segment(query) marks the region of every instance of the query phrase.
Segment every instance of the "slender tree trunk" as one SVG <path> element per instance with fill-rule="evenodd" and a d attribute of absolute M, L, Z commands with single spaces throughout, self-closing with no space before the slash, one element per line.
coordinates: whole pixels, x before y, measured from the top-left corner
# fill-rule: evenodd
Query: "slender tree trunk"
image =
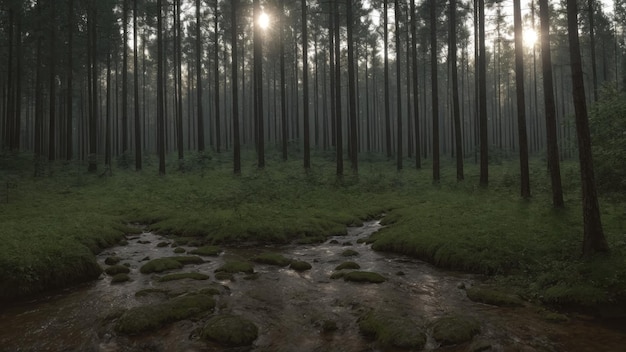
<path fill-rule="evenodd" d="M 484 0 L 479 0 L 478 12 L 479 28 L 479 79 L 479 91 L 480 147 L 480 185 L 484 187 L 488 186 L 488 159 L 489 161 L 488 152 L 489 147 L 488 142 L 487 114 L 486 83 L 486 57 L 485 34 L 485 23 Z"/>
<path fill-rule="evenodd" d="M 138 74 L 139 70 L 138 55 L 138 27 L 137 23 L 138 17 L 138 11 L 137 4 L 138 0 L 133 0 L 133 57 L 134 87 L 134 118 L 135 128 L 134 132 L 135 142 L 135 167 L 137 171 L 142 170 L 142 145 L 139 100 L 139 78 Z"/>
<path fill-rule="evenodd" d="M 55 160 L 56 154 L 56 138 L 55 140 L 56 132 L 56 52 L 56 11 L 55 5 L 49 0 L 49 7 L 50 15 L 49 22 L 50 26 L 49 30 L 50 35 L 49 60 L 49 75 L 50 79 L 49 84 L 49 121 L 48 160 L 51 161 Z"/>
<path fill-rule="evenodd" d="M 66 78 L 67 76 L 67 90 L 66 103 L 67 107 L 66 112 L 66 160 L 73 160 L 73 43 L 74 21 L 74 0 L 68 0 L 68 40 Z"/>
<path fill-rule="evenodd" d="M 284 34 L 285 30 L 285 25 L 284 4 L 285 0 L 280 0 L 280 37 L 279 41 L 280 51 L 280 70 L 281 110 L 282 152 L 283 161 L 287 161 L 288 157 L 288 135 L 287 112 L 286 90 L 285 69 L 285 46 L 284 44 L 285 38 Z"/>
<path fill-rule="evenodd" d="M 214 90 L 215 98 L 214 100 L 215 104 L 215 130 L 216 152 L 219 153 L 221 152 L 221 123 L 220 100 L 220 85 L 219 40 L 219 10 L 218 6 L 220 1 L 215 0 L 214 17 L 214 64 L 215 86 Z"/>
<path fill-rule="evenodd" d="M 546 123 L 548 162 L 551 178 L 553 201 L 553 207 L 560 208 L 564 206 L 562 187 L 561 181 L 557 134 L 556 113 L 554 98 L 554 94 L 550 42 L 550 24 L 548 3 L 547 0 L 539 0 L 540 11 L 541 31 L 542 70 L 543 74 Z"/>
<path fill-rule="evenodd" d="M 98 81 L 97 76 L 98 70 L 96 57 L 97 59 L 97 16 L 98 16 L 96 0 L 93 0 L 91 4 L 91 17 L 87 19 L 91 27 L 90 33 L 90 44 L 91 60 L 89 69 L 90 71 L 91 82 L 90 80 L 91 88 L 89 122 L 89 135 L 88 168 L 89 172 L 97 172 L 97 134 L 98 112 Z"/>
<path fill-rule="evenodd" d="M 111 55 L 112 57 L 111 48 L 110 42 L 109 40 L 106 66 L 107 64 L 106 83 L 106 111 L 105 134 L 105 165 L 107 169 L 111 170 L 112 166 L 111 161 L 111 110 L 111 92 L 113 89 L 111 79 L 112 74 L 111 61 Z"/>
<path fill-rule="evenodd" d="M 417 15 L 415 7 L 415 0 L 411 0 L 410 4 L 411 18 L 411 41 L 412 63 L 412 73 L 413 95 L 414 124 L 415 132 L 415 165 L 417 169 L 421 169 L 421 144 L 420 131 L 419 108 L 419 101 L 418 68 L 417 39 Z"/>
<path fill-rule="evenodd" d="M 594 102 L 598 102 L 598 83 L 597 74 L 596 53 L 596 49 L 594 11 L 595 5 L 594 7 L 595 0 L 587 0 L 588 6 L 589 32 L 590 45 L 591 53 L 592 77 L 593 85 L 593 92 Z"/>
<path fill-rule="evenodd" d="M 396 100 L 397 120 L 396 124 L 397 136 L 397 170 L 400 171 L 403 167 L 403 154 L 402 135 L 403 131 L 402 122 L 402 108 L 401 75 L 401 51 L 400 36 L 401 36 L 399 24 L 400 11 L 398 0 L 395 0 L 394 12 L 395 18 L 395 27 L 396 61 Z"/>
<path fill-rule="evenodd" d="M 388 49 L 389 45 L 388 38 L 388 0 L 384 0 L 383 22 L 384 44 L 384 70 L 385 112 L 385 125 L 386 147 L 387 157 L 389 160 L 392 156 L 391 126 L 390 117 L 390 109 L 389 86 L 389 66 Z"/>
<path fill-rule="evenodd" d="M 202 100 L 203 100 L 202 77 L 202 64 L 201 60 L 202 56 L 201 23 L 201 0 L 196 0 L 196 36 L 195 40 L 196 48 L 196 71 L 197 113 L 197 143 L 198 151 L 203 152 L 205 148 L 204 135 L 204 122 Z"/>
<path fill-rule="evenodd" d="M 578 34 L 577 9 L 577 0 L 567 0 L 568 34 L 569 40 L 571 69 L 573 84 L 573 95 L 576 119 L 576 124 L 579 152 L 579 156 L 582 187 L 584 232 L 582 253 L 584 257 L 589 257 L 596 253 L 608 252 L 609 248 L 603 232 L 597 194 L 595 186 L 590 134 L 585 94 L 584 81 Z"/>
<path fill-rule="evenodd" d="M 123 38 L 122 43 L 123 50 L 122 73 L 122 153 L 128 153 L 128 44 L 128 0 L 123 0 L 122 25 Z"/>
<path fill-rule="evenodd" d="M 438 75 L 437 38 L 437 33 L 436 0 L 430 0 L 430 28 L 431 58 L 431 81 L 432 93 L 431 97 L 432 101 L 433 155 L 433 182 L 439 182 L 440 178 L 440 154 L 439 109 Z"/>
<path fill-rule="evenodd" d="M 350 117 L 349 121 L 350 125 L 350 158 L 352 171 L 356 174 L 358 171 L 358 146 L 357 123 L 356 93 L 355 90 L 356 86 L 354 49 L 353 36 L 353 25 L 354 25 L 352 0 L 346 0 L 347 35 L 348 55 L 348 67 L 349 83 L 348 87 L 349 95 L 349 109 Z"/>
<path fill-rule="evenodd" d="M 460 181 L 464 179 L 463 148 L 459 99 L 459 94 L 457 64 L 457 43 L 456 24 L 457 20 L 456 7 L 456 0 L 450 0 L 450 45 L 449 49 L 450 53 L 450 59 L 452 75 L 452 88 L 453 110 L 454 120 L 455 142 L 455 151 L 457 175 L 457 180 Z"/>
<path fill-rule="evenodd" d="M 237 35 L 237 12 L 239 8 L 239 0 L 232 0 L 231 8 L 232 41 L 232 63 L 231 67 L 232 83 L 231 81 L 232 89 L 232 102 L 233 134 L 233 168 L 236 175 L 241 175 L 240 147 L 240 138 L 239 115 L 239 104 L 238 97 L 239 99 L 238 82 L 238 61 L 237 44 L 238 40 Z"/>
<path fill-rule="evenodd" d="M 336 172 L 337 176 L 342 176 L 344 167 L 343 162 L 343 139 L 341 111 L 342 104 L 341 103 L 341 60 L 339 23 L 340 22 L 338 4 L 339 0 L 334 1 L 334 28 L 333 32 L 334 36 L 335 71 L 335 107 L 336 117 L 335 121 L 336 125 Z"/>
<path fill-rule="evenodd" d="M 36 65 L 35 92 L 35 124 L 34 139 L 35 161 L 35 169 L 34 176 L 40 176 L 39 171 L 39 164 L 41 160 L 43 152 L 42 144 L 43 114 L 43 91 L 42 46 L 42 42 L 43 32 L 41 27 L 42 15 L 41 6 L 42 8 L 42 0 L 38 0 L 36 4 L 36 12 L 37 16 L 36 27 Z"/>
<path fill-rule="evenodd" d="M 515 40 L 515 67 L 516 83 L 517 105 L 518 131 L 519 141 L 521 185 L 521 195 L 525 200 L 531 196 L 530 189 L 529 169 L 528 160 L 528 143 L 526 121 L 525 88 L 524 87 L 524 55 L 523 36 L 521 12 L 520 0 L 514 0 L 514 18 Z"/>
<path fill-rule="evenodd" d="M 253 0 L 254 12 L 254 36 L 253 40 L 254 50 L 254 63 L 255 89 L 254 93 L 255 101 L 254 111 L 257 130 L 256 131 L 258 148 L 257 157 L 258 155 L 257 167 L 262 170 L 265 166 L 265 155 L 264 146 L 265 142 L 264 129 L 263 102 L 263 95 L 262 86 L 263 82 L 262 77 L 262 35 L 258 20 L 261 13 L 259 0 Z"/>
<path fill-rule="evenodd" d="M 310 161 L 310 137 L 309 114 L 309 93 L 308 78 L 309 74 L 308 69 L 308 53 L 307 12 L 307 7 L 306 0 L 301 0 L 302 41 L 303 59 L 303 74 L 302 78 L 303 92 L 303 120 L 304 128 L 303 126 L 304 140 L 304 167 L 307 171 L 311 168 Z"/>
<path fill-rule="evenodd" d="M 157 138 L 159 161 L 159 175 L 165 175 L 165 129 L 164 106 L 164 64 L 163 45 L 162 0 L 157 0 L 157 79 Z"/>

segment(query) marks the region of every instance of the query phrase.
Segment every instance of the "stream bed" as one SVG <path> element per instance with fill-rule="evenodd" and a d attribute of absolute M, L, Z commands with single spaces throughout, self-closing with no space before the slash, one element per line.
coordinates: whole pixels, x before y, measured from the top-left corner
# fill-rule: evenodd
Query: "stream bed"
<path fill-rule="evenodd" d="M 128 245 L 108 249 L 97 257 L 103 268 L 106 257 L 116 256 L 130 268 L 130 281 L 113 284 L 110 276 L 103 274 L 99 280 L 30 301 L 3 308 L 0 312 L 0 351 L 66 351 L 123 352 L 146 351 L 281 351 L 288 352 L 337 351 L 401 351 L 380 344 L 361 335 L 358 323 L 360 317 L 372 310 L 383 310 L 403 316 L 421 326 L 428 336 L 424 351 L 626 351 L 626 327 L 614 322 L 606 323 L 584 315 L 570 315 L 568 320 L 556 323 L 546 320 L 544 310 L 530 305 L 513 308 L 498 307 L 474 302 L 468 299 L 464 287 L 483 283 L 482 277 L 438 269 L 424 262 L 403 255 L 373 252 L 367 244 L 357 243 L 380 228 L 379 221 L 370 221 L 359 227 L 349 228 L 347 236 L 331 237 L 324 244 L 224 248 L 220 256 L 204 257 L 205 262 L 158 274 L 143 274 L 138 270 L 148 259 L 175 256 L 170 239 L 148 232 L 128 238 Z M 164 298 L 158 295 L 136 296 L 137 292 L 148 289 L 173 294 L 203 289 L 210 286 L 218 288 L 216 313 L 234 314 L 245 318 L 258 326 L 259 336 L 250 347 L 227 347 L 200 339 L 198 332 L 211 314 L 173 322 L 156 331 L 133 336 L 115 333 L 114 323 L 125 309 L 155 303 Z M 255 263 L 253 275 L 236 274 L 232 280 L 216 280 L 215 270 L 229 260 L 248 260 L 263 252 L 277 252 L 290 259 L 311 263 L 311 270 L 298 272 L 288 268 Z M 479 321 L 480 331 L 470 342 L 444 347 L 432 338 L 432 321 L 449 315 L 463 315 Z M 337 266 L 346 261 L 357 262 L 363 271 L 377 272 L 388 280 L 382 283 L 356 283 L 330 278 Z M 211 276 L 208 280 L 186 279 L 159 283 L 158 278 L 174 272 L 196 272 Z M 357 253 L 347 258 L 343 253 L 349 249 Z M 188 252 L 195 247 L 180 246 Z"/>

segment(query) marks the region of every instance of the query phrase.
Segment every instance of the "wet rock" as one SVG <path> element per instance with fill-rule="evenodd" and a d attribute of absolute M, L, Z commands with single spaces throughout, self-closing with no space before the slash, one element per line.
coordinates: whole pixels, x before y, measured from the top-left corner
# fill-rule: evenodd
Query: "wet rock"
<path fill-rule="evenodd" d="M 200 247 L 189 252 L 193 254 L 204 256 L 218 256 L 222 251 L 222 249 L 216 246 L 207 246 L 203 247 Z"/>
<path fill-rule="evenodd" d="M 244 276 L 243 279 L 245 280 L 254 281 L 252 280 L 257 280 L 259 277 L 260 276 L 259 273 L 252 273 L 254 274 L 249 274 Z"/>
<path fill-rule="evenodd" d="M 204 262 L 201 257 L 189 256 L 176 256 L 172 257 L 159 258 L 152 260 L 145 264 L 140 268 L 140 272 L 146 274 L 155 272 L 157 273 L 169 270 L 179 269 L 188 264 L 199 264 Z"/>
<path fill-rule="evenodd" d="M 208 320 L 202 331 L 201 335 L 202 339 L 215 341 L 228 346 L 247 346 L 252 344 L 258 337 L 258 327 L 250 321 L 241 317 L 233 315 L 217 315 Z"/>
<path fill-rule="evenodd" d="M 208 275 L 203 274 L 193 272 L 195 273 L 179 273 L 166 275 L 158 279 L 159 282 L 165 282 L 185 279 L 202 280 L 206 280 L 210 278 Z"/>
<path fill-rule="evenodd" d="M 111 283 L 120 283 L 125 282 L 130 280 L 130 278 L 128 274 L 124 273 L 119 273 L 115 275 L 114 275 L 111 280 Z"/>
<path fill-rule="evenodd" d="M 124 263 L 121 265 L 128 267 L 132 266 L 131 265 L 130 263 Z"/>
<path fill-rule="evenodd" d="M 148 331 L 153 331 L 169 323 L 185 319 L 205 312 L 212 311 L 215 307 L 215 301 L 211 296 L 200 294 L 191 294 L 188 295 L 176 297 L 162 303 L 132 308 L 125 312 L 116 322 L 115 329 L 118 333 L 132 335 Z"/>
<path fill-rule="evenodd" d="M 137 297 L 146 297 L 155 295 L 162 296 L 167 296 L 167 295 L 169 291 L 164 289 L 158 288 L 147 288 L 149 289 L 144 289 L 136 292 L 135 295 Z"/>
<path fill-rule="evenodd" d="M 162 248 L 167 246 L 171 243 L 167 242 L 159 242 L 157 245 L 158 248 Z"/>
<path fill-rule="evenodd" d="M 130 272 L 130 270 L 128 267 L 121 265 L 113 265 L 115 266 L 111 266 L 105 269 L 105 271 L 107 274 L 112 276 L 121 273 L 126 274 Z"/>
<path fill-rule="evenodd" d="M 398 271 L 397 273 L 396 271 L 396 276 L 405 276 L 406 274 L 402 271 Z"/>
<path fill-rule="evenodd" d="M 141 240 L 137 242 L 140 244 L 149 244 L 152 242 L 145 240 Z"/>
<path fill-rule="evenodd" d="M 329 241 L 329 244 L 339 244 L 339 241 L 337 240 L 333 240 Z"/>
<path fill-rule="evenodd" d="M 114 265 L 118 264 L 121 260 L 122 259 L 116 256 L 110 256 L 112 257 L 107 257 L 104 262 L 107 265 Z"/>
<path fill-rule="evenodd" d="M 324 320 L 322 323 L 322 331 L 326 333 L 333 332 L 339 329 L 336 321 L 332 320 Z"/>
<path fill-rule="evenodd" d="M 120 240 L 118 243 L 119 246 L 124 246 L 128 245 L 129 242 L 126 240 Z"/>
<path fill-rule="evenodd" d="M 308 262 L 302 261 L 294 261 L 290 263 L 290 268 L 296 271 L 304 271 L 309 270 L 313 267 Z"/>
<path fill-rule="evenodd" d="M 473 342 L 468 349 L 468 352 L 483 352 L 492 350 L 493 343 L 491 341 L 485 340 L 479 340 L 474 342 Z"/>
<path fill-rule="evenodd" d="M 232 273 L 224 272 L 216 272 L 215 275 L 215 279 L 219 281 L 224 281 L 228 280 L 232 281 L 234 279 L 234 275 Z"/>
<path fill-rule="evenodd" d="M 464 282 L 461 282 L 457 284 L 457 288 L 462 290 L 466 288 L 466 286 Z"/>
<path fill-rule="evenodd" d="M 354 250 L 349 249 L 344 251 L 343 251 L 341 255 L 345 257 L 356 256 L 360 255 L 359 254 L 358 252 Z"/>
<path fill-rule="evenodd" d="M 149 261 L 150 259 L 150 257 L 148 256 L 145 257 L 140 260 L 140 262 Z"/>
<path fill-rule="evenodd" d="M 451 345 L 463 343 L 471 340 L 474 336 L 480 332 L 480 327 L 477 321 L 470 318 L 458 316 L 449 316 L 440 318 L 433 324 L 433 337 L 443 346 Z"/>
<path fill-rule="evenodd" d="M 185 253 L 186 252 L 184 248 L 180 247 L 176 247 L 174 250 L 174 253 L 179 254 Z"/>
<path fill-rule="evenodd" d="M 361 268 L 359 264 L 356 263 L 351 261 L 347 261 L 342 263 L 336 267 L 335 266 L 335 270 L 343 270 L 347 269 L 352 270 L 356 270 Z"/>
<path fill-rule="evenodd" d="M 344 242 L 343 241 L 342 246 L 351 246 L 353 245 L 352 242 L 346 241 L 348 242 Z"/>
<path fill-rule="evenodd" d="M 467 296 L 471 301 L 478 302 L 498 306 L 514 307 L 518 307 L 523 306 L 523 301 L 516 296 L 505 293 L 487 288 L 483 288 L 474 286 L 466 289 Z"/>
<path fill-rule="evenodd" d="M 415 322 L 408 318 L 392 312 L 380 311 L 371 311 L 360 318 L 358 324 L 360 332 L 365 336 L 376 340 L 383 345 L 388 345 L 401 348 L 421 350 L 426 344 L 426 335 Z"/>
<path fill-rule="evenodd" d="M 239 273 L 244 273 L 251 274 L 254 272 L 254 268 L 252 264 L 248 262 L 242 261 L 227 261 L 225 264 L 215 270 L 216 273 L 223 272 L 232 274 Z"/>
<path fill-rule="evenodd" d="M 291 260 L 277 253 L 266 252 L 259 255 L 252 259 L 255 262 L 265 264 L 278 266 L 283 267 L 291 264 Z"/>
<path fill-rule="evenodd" d="M 345 281 L 357 282 L 374 283 L 381 283 L 386 281 L 387 279 L 378 273 L 362 271 L 353 271 L 345 274 L 343 277 Z"/>
<path fill-rule="evenodd" d="M 336 280 L 344 277 L 346 273 L 344 272 L 336 272 L 332 274 L 331 273 L 330 279 Z"/>

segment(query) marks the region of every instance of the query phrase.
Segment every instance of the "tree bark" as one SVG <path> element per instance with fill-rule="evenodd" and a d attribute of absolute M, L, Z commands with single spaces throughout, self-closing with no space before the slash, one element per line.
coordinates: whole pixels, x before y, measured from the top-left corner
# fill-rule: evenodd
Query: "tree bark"
<path fill-rule="evenodd" d="M 166 170 L 165 167 L 165 145 L 164 100 L 164 60 L 163 49 L 162 0 L 157 0 L 157 70 L 157 139 L 159 163 L 159 175 L 165 175 Z"/>
<path fill-rule="evenodd" d="M 438 80 L 437 34 L 436 30 L 437 26 L 436 7 L 436 0 L 430 0 L 430 21 L 431 67 L 432 109 L 433 153 L 433 182 L 439 182 L 440 178 L 440 147 L 439 124 L 439 103 Z"/>
<path fill-rule="evenodd" d="M 352 0 L 346 0 L 347 37 L 348 57 L 348 69 L 349 83 L 348 87 L 349 97 L 349 107 L 350 117 L 349 121 L 350 125 L 350 157 L 352 170 L 355 174 L 358 173 L 358 146 L 357 123 L 356 92 L 355 64 L 354 53 L 353 30 L 354 20 Z"/>
<path fill-rule="evenodd" d="M 484 0 L 478 0 L 479 41 L 479 60 L 478 64 L 479 68 L 478 77 L 479 85 L 479 105 L 480 153 L 480 184 L 483 188 L 487 186 L 489 177 L 488 164 L 489 159 L 488 154 L 489 147 L 487 122 L 486 75 L 486 58 L 485 35 L 485 23 Z"/>
<path fill-rule="evenodd" d="M 421 169 L 421 144 L 420 131 L 419 108 L 419 97 L 418 70 L 417 37 L 417 15 L 415 7 L 415 0 L 411 0 L 410 4 L 411 20 L 411 42 L 412 64 L 412 74 L 413 98 L 415 145 L 415 165 L 417 169 Z"/>
<path fill-rule="evenodd" d="M 402 105 L 401 74 L 401 52 L 399 19 L 400 15 L 399 2 L 395 0 L 394 12 L 395 22 L 396 65 L 396 83 L 397 89 L 396 93 L 397 117 L 396 123 L 397 137 L 397 148 L 396 152 L 397 160 L 396 164 L 398 172 L 403 169 L 403 153 L 402 136 L 403 132 L 402 121 Z"/>
<path fill-rule="evenodd" d="M 138 13 L 137 4 L 138 0 L 133 0 L 133 57 L 134 87 L 134 118 L 135 128 L 134 132 L 135 142 L 135 167 L 137 171 L 142 170 L 142 145 L 139 101 L 139 79 L 138 74 L 139 70 L 138 57 L 138 27 L 137 23 Z"/>
<path fill-rule="evenodd" d="M 232 83 L 231 81 L 232 89 L 232 104 L 233 132 L 233 170 L 235 175 L 241 175 L 240 146 L 240 137 L 239 114 L 239 102 L 238 79 L 238 59 L 237 44 L 238 40 L 237 35 L 238 31 L 237 22 L 237 13 L 239 6 L 239 0 L 232 0 L 231 9 L 232 41 L 231 39 L 232 49 L 232 63 L 231 67 Z"/>
<path fill-rule="evenodd" d="M 525 88 L 524 85 L 524 58 L 523 35 L 521 11 L 520 0 L 514 0 L 514 19 L 515 41 L 515 68 L 516 86 L 517 108 L 518 132 L 520 160 L 520 178 L 521 194 L 522 198 L 526 199 L 530 197 L 530 187 L 528 157 L 528 142 L 526 122 Z"/>
<path fill-rule="evenodd" d="M 392 156 L 391 125 L 390 116 L 390 108 L 389 85 L 389 66 L 388 49 L 389 45 L 388 40 L 388 0 L 384 0 L 383 22 L 384 44 L 384 83 L 385 105 L 385 126 L 386 148 L 387 157 L 389 160 Z"/>
<path fill-rule="evenodd" d="M 303 119 L 304 127 L 303 125 L 304 141 L 304 166 L 305 170 L 309 170 L 311 166 L 310 161 L 310 137 L 309 114 L 309 93 L 308 78 L 309 74 L 308 69 L 308 44 L 307 21 L 307 7 L 306 0 L 301 0 L 302 49 L 303 53 L 303 74 L 302 78 L 303 92 Z"/>
<path fill-rule="evenodd" d="M 452 91 L 454 123 L 455 139 L 455 151 L 457 175 L 457 180 L 460 181 L 464 179 L 463 150 L 461 123 L 459 100 L 459 94 L 457 64 L 457 43 L 456 24 L 457 26 L 456 0 L 450 0 L 450 44 L 449 48 L 452 77 Z"/>
<path fill-rule="evenodd" d="M 204 127 L 203 106 L 202 101 L 203 97 L 202 78 L 202 65 L 201 61 L 202 53 L 201 26 L 201 0 L 196 0 L 196 36 L 195 40 L 196 48 L 196 88 L 197 96 L 196 100 L 197 106 L 197 146 L 199 152 L 203 152 L 205 148 L 204 135 Z"/>

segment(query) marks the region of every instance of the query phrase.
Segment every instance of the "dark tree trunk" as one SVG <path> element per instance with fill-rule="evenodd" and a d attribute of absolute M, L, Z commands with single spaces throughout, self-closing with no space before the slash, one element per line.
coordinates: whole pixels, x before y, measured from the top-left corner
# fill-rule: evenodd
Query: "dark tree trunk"
<path fill-rule="evenodd" d="M 597 76 L 596 53 L 595 26 L 594 6 L 595 0 L 588 0 L 588 7 L 589 29 L 589 34 L 591 54 L 592 76 L 593 88 L 593 92 L 594 102 L 597 102 L 598 98 L 598 83 Z"/>
<path fill-rule="evenodd" d="M 89 135 L 88 168 L 89 172 L 97 172 L 97 134 L 98 112 L 98 85 L 97 74 L 98 70 L 97 63 L 97 16 L 98 16 L 96 0 L 93 0 L 91 4 L 91 16 L 88 20 L 91 30 L 89 31 L 90 37 L 89 43 L 91 61 L 88 70 L 90 70 L 90 81 L 91 87 L 89 122 Z"/>
<path fill-rule="evenodd" d="M 543 74 L 546 123 L 548 164 L 550 169 L 553 200 L 553 207 L 560 208 L 564 206 L 563 196 L 560 172 L 560 165 L 558 149 L 556 114 L 553 83 L 551 54 L 550 43 L 550 24 L 548 3 L 547 0 L 539 0 L 540 9 L 541 33 L 542 69 Z"/>
<path fill-rule="evenodd" d="M 56 141 L 55 137 L 56 129 L 56 52 L 56 12 L 55 7 L 56 5 L 49 1 L 50 18 L 48 18 L 50 39 L 49 42 L 49 116 L 49 123 L 48 134 L 49 138 L 48 143 L 48 160 L 51 161 L 55 160 L 56 152 Z"/>
<path fill-rule="evenodd" d="M 106 66 L 107 64 L 106 79 L 106 106 L 105 137 L 105 158 L 104 162 L 107 169 L 111 170 L 112 165 L 111 162 L 111 105 L 111 92 L 113 89 L 111 79 L 112 74 L 111 61 L 111 55 L 112 57 L 111 48 L 110 42 L 109 40 Z"/>
<path fill-rule="evenodd" d="M 438 75 L 437 40 L 437 34 L 436 30 L 437 26 L 436 7 L 436 0 L 430 0 L 430 18 L 431 68 L 432 105 L 433 151 L 433 182 L 439 182 L 440 178 L 440 148 L 439 125 L 439 103 L 438 80 Z"/>
<path fill-rule="evenodd" d="M 529 198 L 531 194 L 530 191 L 528 144 L 526 121 L 526 113 L 524 79 L 524 63 L 523 59 L 524 55 L 522 23 L 520 0 L 514 0 L 514 16 L 515 38 L 515 69 L 516 85 L 518 129 L 519 142 L 521 185 L 521 196 L 525 199 Z"/>
<path fill-rule="evenodd" d="M 419 109 L 419 97 L 418 93 L 419 89 L 418 80 L 418 70 L 417 37 L 417 15 L 415 7 L 415 0 L 411 0 L 410 6 L 411 18 L 411 43 L 412 65 L 413 102 L 415 138 L 415 164 L 417 169 L 421 169 L 421 143 L 420 132 Z"/>
<path fill-rule="evenodd" d="M 37 21 L 36 22 L 36 65 L 35 92 L 35 124 L 34 139 L 35 161 L 35 176 L 40 176 L 39 171 L 39 164 L 41 161 L 43 150 L 42 146 L 43 112 L 43 91 L 42 46 L 43 32 L 41 26 L 42 17 L 41 4 L 42 0 L 38 0 L 36 6 Z"/>
<path fill-rule="evenodd" d="M 68 0 L 68 40 L 67 63 L 67 95 L 66 99 L 67 103 L 66 118 L 66 160 L 73 160 L 73 83 L 73 43 L 74 21 L 74 4 L 73 0 Z"/>
<path fill-rule="evenodd" d="M 400 36 L 401 36 L 399 24 L 400 11 L 398 0 L 395 0 L 394 12 L 395 16 L 395 26 L 396 60 L 396 83 L 397 89 L 396 93 L 397 117 L 396 127 L 397 133 L 397 170 L 399 171 L 403 169 L 402 136 L 403 131 L 402 122 L 402 111 L 401 72 L 401 51 Z"/>
<path fill-rule="evenodd" d="M 157 0 L 157 138 L 159 162 L 159 175 L 165 175 L 165 145 L 164 100 L 164 60 L 163 49 L 162 0 Z"/>
<path fill-rule="evenodd" d="M 450 44 L 449 48 L 452 77 L 452 91 L 454 123 L 455 139 L 455 151 L 457 175 L 457 180 L 460 181 L 464 179 L 463 148 L 459 99 L 458 75 L 457 68 L 457 43 L 456 24 L 457 20 L 456 7 L 456 0 L 450 0 Z"/>
<path fill-rule="evenodd" d="M 609 251 L 608 245 L 603 232 L 595 183 L 591 147 L 591 141 L 585 95 L 584 81 L 578 34 L 577 11 L 577 0 L 568 0 L 567 5 L 569 42 L 574 104 L 575 109 L 577 134 L 579 150 L 579 156 L 582 187 L 584 231 L 583 246 L 583 257 L 589 257 L 595 253 Z"/>
<path fill-rule="evenodd" d="M 347 10 L 346 14 L 347 22 L 347 33 L 348 55 L 348 67 L 349 83 L 348 87 L 349 95 L 349 107 L 350 117 L 349 121 L 350 125 L 350 153 L 351 167 L 355 175 L 358 171 L 358 146 L 357 123 L 356 94 L 356 83 L 354 61 L 353 24 L 354 25 L 352 0 L 346 0 Z"/>
<path fill-rule="evenodd" d="M 202 55 L 201 24 L 201 0 L 196 0 L 196 36 L 195 40 L 196 48 L 196 71 L 197 111 L 197 143 L 198 151 L 202 152 L 205 148 L 204 135 L 204 122 L 202 101 L 203 97 L 202 88 L 202 66 L 201 59 Z"/>
<path fill-rule="evenodd" d="M 479 30 L 479 70 L 478 74 L 479 88 L 479 116 L 480 121 L 479 125 L 480 133 L 480 185 L 484 187 L 488 186 L 488 159 L 489 161 L 488 152 L 489 147 L 488 142 L 487 110 L 486 87 L 486 57 L 485 34 L 485 23 L 484 0 L 479 0 L 478 12 Z"/>
<path fill-rule="evenodd" d="M 260 27 L 258 23 L 258 19 L 261 13 L 259 0 L 253 0 L 254 12 L 254 30 L 253 47 L 254 55 L 254 69 L 253 67 L 255 85 L 254 96 L 254 112 L 256 124 L 256 132 L 258 149 L 257 154 L 258 157 L 257 166 L 260 170 L 265 167 L 264 138 L 264 127 L 263 104 L 263 97 L 262 86 L 263 82 L 262 77 L 262 35 Z"/>
<path fill-rule="evenodd" d="M 304 137 L 304 166 L 305 170 L 309 170 L 311 166 L 310 163 L 310 137 L 309 114 L 309 95 L 308 78 L 309 74 L 308 69 L 308 44 L 307 21 L 307 7 L 306 0 L 301 0 L 302 41 L 303 59 L 303 74 L 302 78 L 303 92 L 303 121 L 304 125 L 303 129 Z"/>
<path fill-rule="evenodd" d="M 282 157 L 285 162 L 288 158 L 288 136 L 287 113 L 286 88 L 285 73 L 285 55 L 284 42 L 285 40 L 284 35 L 285 27 L 284 4 L 284 0 L 280 0 L 280 5 L 280 44 L 280 69 L 281 111 L 282 149 Z"/>
<path fill-rule="evenodd" d="M 233 168 L 236 175 L 241 175 L 240 146 L 240 138 L 239 115 L 239 104 L 238 97 L 239 99 L 238 82 L 238 63 L 237 42 L 238 40 L 237 35 L 238 31 L 237 22 L 237 13 L 239 6 L 239 0 L 232 0 L 231 8 L 232 42 L 232 63 L 231 67 L 232 83 L 231 81 L 232 89 L 232 97 L 233 139 Z"/>
<path fill-rule="evenodd" d="M 335 82 L 335 111 L 336 117 L 335 121 L 336 125 L 335 129 L 336 131 L 336 173 L 338 176 L 342 176 L 344 167 L 343 162 L 343 137 L 341 111 L 341 60 L 339 22 L 339 13 L 338 4 L 339 0 L 335 0 L 334 5 L 334 28 L 333 32 L 334 36 L 334 40 Z"/>
<path fill-rule="evenodd" d="M 391 125 L 390 118 L 390 109 L 389 86 L 389 68 L 388 49 L 389 45 L 388 40 L 388 0 L 384 0 L 383 22 L 384 44 L 384 80 L 385 108 L 385 126 L 386 148 L 387 157 L 389 160 L 392 156 Z"/>
<path fill-rule="evenodd" d="M 139 70 L 138 57 L 138 35 L 137 37 L 138 27 L 137 23 L 138 13 L 137 4 L 138 0 L 133 0 L 133 57 L 134 87 L 134 118 L 135 128 L 134 132 L 135 142 L 135 167 L 137 171 L 142 170 L 142 158 L 141 125 L 140 120 L 139 97 L 139 81 L 138 74 Z"/>
<path fill-rule="evenodd" d="M 123 36 L 122 45 L 123 49 L 122 60 L 122 123 L 122 153 L 124 154 L 128 152 L 128 44 L 128 0 L 123 0 L 122 24 Z"/>
<path fill-rule="evenodd" d="M 219 153 L 221 152 L 221 123 L 220 100 L 220 89 L 219 42 L 219 8 L 218 10 L 219 1 L 216 0 L 214 10 L 214 73 L 215 85 L 214 89 L 215 119 L 215 138 L 216 152 Z"/>

